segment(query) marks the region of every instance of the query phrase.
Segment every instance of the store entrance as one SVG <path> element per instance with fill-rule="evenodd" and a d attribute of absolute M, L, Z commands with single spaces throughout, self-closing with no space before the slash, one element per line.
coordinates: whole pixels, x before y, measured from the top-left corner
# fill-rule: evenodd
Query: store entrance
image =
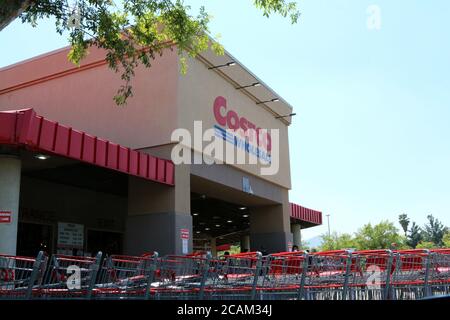
<path fill-rule="evenodd" d="M 213 255 L 220 254 L 221 251 L 228 251 L 234 253 L 249 251 L 249 241 L 242 240 L 248 238 L 250 225 L 250 211 L 248 207 L 208 197 L 201 194 L 191 193 L 191 211 L 193 218 L 193 252 L 211 251 Z"/>
<path fill-rule="evenodd" d="M 22 256 L 28 256 L 32 257 L 36 256 L 39 251 L 43 251 L 48 253 L 53 252 L 54 236 L 54 226 L 50 225 L 43 224 L 31 223 L 19 222 L 18 227 L 17 255 Z"/>
<path fill-rule="evenodd" d="M 87 235 L 87 253 L 93 256 L 98 252 L 101 251 L 105 254 L 118 254 L 122 253 L 122 249 L 123 235 L 122 233 L 106 231 L 88 230 Z"/>

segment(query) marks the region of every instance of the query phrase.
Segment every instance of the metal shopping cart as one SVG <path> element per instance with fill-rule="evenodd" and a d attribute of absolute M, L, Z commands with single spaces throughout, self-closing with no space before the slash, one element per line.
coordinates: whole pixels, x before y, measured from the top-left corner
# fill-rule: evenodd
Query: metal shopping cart
<path fill-rule="evenodd" d="M 402 250 L 394 252 L 395 256 L 394 257 L 395 269 L 393 275 L 392 282 L 390 286 L 390 299 L 397 300 L 415 300 L 423 298 L 429 295 L 428 290 L 428 284 L 430 268 L 430 254 L 429 250 L 416 249 L 418 250 Z"/>
<path fill-rule="evenodd" d="M 435 249 L 431 250 L 430 257 L 430 262 L 428 282 L 427 291 L 427 296 L 441 296 L 450 295 L 450 249 Z"/>
<path fill-rule="evenodd" d="M 158 261 L 158 252 L 150 254 L 145 254 L 141 256 L 135 256 L 113 255 L 106 257 L 103 262 L 99 275 L 98 280 L 93 291 L 93 298 L 98 299 L 149 299 L 151 294 L 150 289 L 154 279 Z"/>
<path fill-rule="evenodd" d="M 204 291 L 204 298 L 210 300 L 252 300 L 256 299 L 258 281 L 260 277 L 264 277 L 263 262 L 263 258 L 261 252 L 250 252 L 226 256 L 220 259 L 210 261 Z"/>
<path fill-rule="evenodd" d="M 347 287 L 347 295 L 345 298 L 349 300 L 384 300 L 389 299 L 389 289 L 393 272 L 394 272 L 394 255 L 392 251 L 388 250 L 368 250 L 364 251 L 356 251 L 351 253 L 351 265 L 349 269 L 349 273 L 345 276 L 348 280 Z"/>
<path fill-rule="evenodd" d="M 310 254 L 308 258 L 308 269 L 306 275 L 303 299 L 310 300 L 342 300 L 346 299 L 349 279 L 347 276 L 350 272 L 352 252 L 347 250 L 337 250 L 335 251 L 328 251 Z"/>
<path fill-rule="evenodd" d="M 170 255 L 159 260 L 153 283 L 151 283 L 151 293 L 155 299 L 181 299 L 190 300 L 203 298 L 204 288 L 208 274 L 209 266 L 211 260 L 209 256 L 205 257 L 199 256 L 182 256 Z"/>
<path fill-rule="evenodd" d="M 42 281 L 48 259 L 47 255 L 42 251 L 38 253 L 36 258 L 7 255 L 0 255 L 0 299 L 31 299 Z"/>
<path fill-rule="evenodd" d="M 101 251 L 94 258 L 88 257 L 83 257 L 59 255 L 53 255 L 50 260 L 49 266 L 45 273 L 44 279 L 40 287 L 38 297 L 42 299 L 90 299 L 92 296 L 93 289 L 96 282 L 102 256 Z"/>
<path fill-rule="evenodd" d="M 305 279 L 308 268 L 308 254 L 305 252 L 286 252 L 282 253 L 272 254 L 263 258 L 262 267 L 262 271 L 257 281 L 257 298 L 263 300 L 279 300 L 302 299 L 304 292 Z"/>

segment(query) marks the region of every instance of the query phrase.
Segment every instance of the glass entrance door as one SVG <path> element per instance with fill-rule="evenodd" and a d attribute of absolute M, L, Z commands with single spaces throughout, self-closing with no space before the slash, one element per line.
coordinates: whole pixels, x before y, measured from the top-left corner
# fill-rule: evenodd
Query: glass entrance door
<path fill-rule="evenodd" d="M 54 231 L 54 227 L 50 225 L 31 223 L 19 222 L 18 229 L 17 255 L 22 256 L 28 256 L 33 257 L 37 256 L 38 252 L 42 250 L 49 254 L 53 254 Z"/>
<path fill-rule="evenodd" d="M 95 255 L 98 251 L 102 251 L 105 254 L 122 254 L 122 248 L 123 234 L 116 232 L 101 231 L 93 230 L 88 230 L 87 241 L 87 252 L 91 255 Z"/>

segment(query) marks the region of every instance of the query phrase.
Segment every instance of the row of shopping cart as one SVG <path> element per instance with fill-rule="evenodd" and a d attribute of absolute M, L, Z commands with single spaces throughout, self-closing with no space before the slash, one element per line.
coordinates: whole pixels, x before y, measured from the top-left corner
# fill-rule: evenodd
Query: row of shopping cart
<path fill-rule="evenodd" d="M 231 255 L 216 259 L 206 255 L 174 256 L 160 257 L 155 253 L 138 256 L 102 255 L 101 251 L 94 257 L 76 257 L 60 255 L 48 256 L 42 251 L 35 258 L 4 255 L 0 255 L 0 299 L 128 299 L 245 300 L 411 300 L 434 296 L 450 294 L 450 249 L 418 250 L 394 251 L 386 250 L 352 251 L 344 250 L 313 253 L 301 252 L 278 253 L 265 256 L 258 252 Z"/>

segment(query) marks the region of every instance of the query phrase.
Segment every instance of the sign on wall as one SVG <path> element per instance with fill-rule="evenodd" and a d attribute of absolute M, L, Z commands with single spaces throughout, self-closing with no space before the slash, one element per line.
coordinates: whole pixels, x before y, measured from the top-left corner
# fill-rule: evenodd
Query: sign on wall
<path fill-rule="evenodd" d="M 187 254 L 189 253 L 189 249 L 188 242 L 189 244 L 190 234 L 189 229 L 181 229 L 180 231 L 180 235 L 182 242 L 182 252 L 183 254 Z"/>
<path fill-rule="evenodd" d="M 0 211 L 0 223 L 4 224 L 8 224 L 12 222 L 12 212 L 10 211 Z"/>
<path fill-rule="evenodd" d="M 266 130 L 264 130 L 256 125 L 251 121 L 244 117 L 240 117 L 236 111 L 227 108 L 227 101 L 224 97 L 220 96 L 215 98 L 213 109 L 215 119 L 217 123 L 214 127 L 215 131 L 215 136 L 256 157 L 269 165 L 272 161 L 271 153 L 272 149 L 272 138 L 270 133 Z M 251 134 L 247 136 L 251 131 L 254 132 L 254 136 Z"/>
<path fill-rule="evenodd" d="M 243 177 L 242 182 L 242 188 L 245 193 L 253 194 L 253 191 L 251 186 L 250 181 L 248 177 Z"/>
<path fill-rule="evenodd" d="M 84 245 L 84 226 L 79 224 L 66 223 L 58 222 L 58 239 L 57 244 L 58 248 L 73 248 L 82 249 Z"/>

